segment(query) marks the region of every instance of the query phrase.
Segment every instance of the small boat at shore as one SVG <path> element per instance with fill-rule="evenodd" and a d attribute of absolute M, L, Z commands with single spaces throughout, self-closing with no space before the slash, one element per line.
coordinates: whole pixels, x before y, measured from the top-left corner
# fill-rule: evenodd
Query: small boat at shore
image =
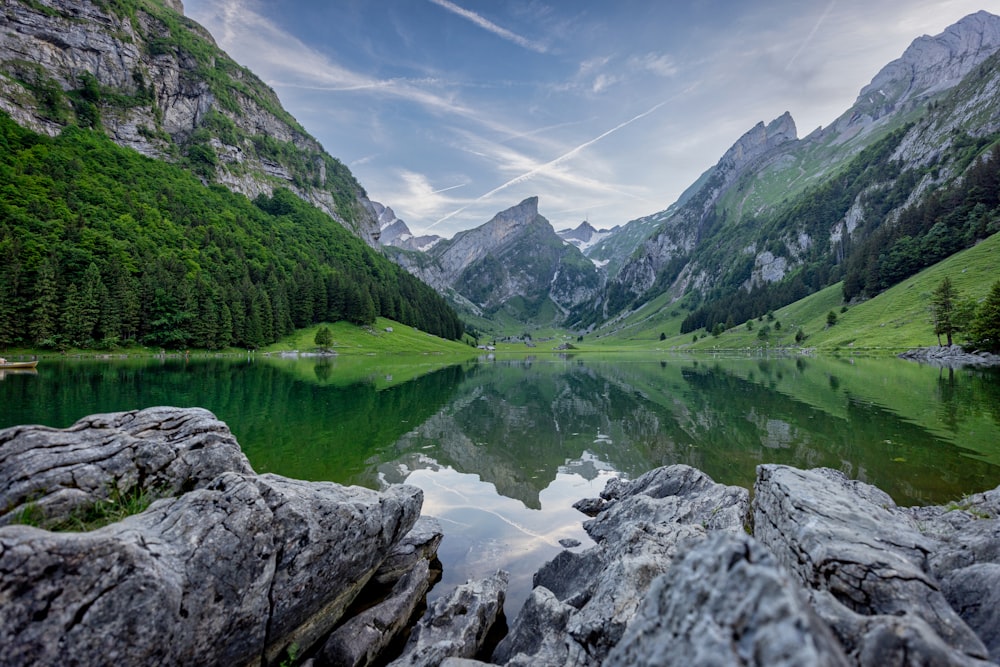
<path fill-rule="evenodd" d="M 37 365 L 38 361 L 4 361 L 0 363 L 0 369 L 8 370 L 21 369 L 34 369 Z"/>

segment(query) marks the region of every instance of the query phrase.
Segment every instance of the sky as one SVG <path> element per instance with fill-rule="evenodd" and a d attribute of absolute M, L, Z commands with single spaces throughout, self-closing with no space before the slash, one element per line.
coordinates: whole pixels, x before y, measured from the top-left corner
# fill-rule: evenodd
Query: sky
<path fill-rule="evenodd" d="M 999 0 L 463 0 L 184 0 L 185 14 L 207 27 L 228 55 L 257 74 L 276 91 L 284 107 L 333 155 L 349 167 L 372 199 L 391 207 L 414 233 L 446 236 L 484 224 L 498 212 L 538 195 L 540 212 L 559 231 L 584 221 L 606 228 L 666 209 L 747 130 L 790 111 L 801 137 L 836 120 L 882 67 L 899 56 L 917 36 L 937 34 L 966 15 L 982 9 L 1000 14 Z"/>

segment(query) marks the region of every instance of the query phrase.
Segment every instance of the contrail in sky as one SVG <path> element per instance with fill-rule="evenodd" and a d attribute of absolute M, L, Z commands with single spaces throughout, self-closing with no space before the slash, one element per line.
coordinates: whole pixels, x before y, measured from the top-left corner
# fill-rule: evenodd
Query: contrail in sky
<path fill-rule="evenodd" d="M 547 48 L 543 45 L 533 42 L 502 27 L 490 21 L 484 17 L 470 10 L 461 7 L 448 0 L 429 0 L 433 3 L 449 11 L 470 21 L 480 27 L 500 37 L 525 48 L 540 53 L 547 53 Z"/>
<path fill-rule="evenodd" d="M 808 44 L 810 43 L 822 24 L 831 12 L 836 4 L 836 0 L 831 1 L 810 32 L 803 41 L 799 48 L 786 65 L 785 71 L 789 70 Z"/>
<path fill-rule="evenodd" d="M 466 186 L 469 183 L 462 183 L 456 185 L 447 187 L 433 191 L 429 194 L 436 194 L 445 192 Z"/>
<path fill-rule="evenodd" d="M 425 229 L 430 229 L 467 209 L 473 204 L 485 200 L 509 187 L 522 183 L 538 174 L 562 163 L 575 156 L 583 150 L 623 128 L 653 113 L 666 104 L 667 100 L 657 104 L 648 110 L 624 122 L 552 160 L 512 179 L 479 197 L 469 204 L 443 217 L 430 225 Z"/>

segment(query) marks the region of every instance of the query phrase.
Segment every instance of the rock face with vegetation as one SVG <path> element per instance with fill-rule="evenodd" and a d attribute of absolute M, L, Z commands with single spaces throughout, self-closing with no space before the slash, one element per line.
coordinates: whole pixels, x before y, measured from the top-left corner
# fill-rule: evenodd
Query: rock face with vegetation
<path fill-rule="evenodd" d="M 327 213 L 375 247 L 379 231 L 371 203 L 348 169 L 329 154 L 283 109 L 275 93 L 256 76 L 223 53 L 206 30 L 183 15 L 180 1 L 143 0 L 109 3 L 52 0 L 6 2 L 0 21 L 0 107 L 24 126 L 53 136 L 69 123 L 102 129 L 118 143 L 153 157 L 184 163 L 208 182 L 217 182 L 253 198 L 260 194 L 271 195 L 276 187 L 286 187 Z"/>
<path fill-rule="evenodd" d="M 407 566 L 400 558 L 381 578 L 386 582 L 428 575 L 427 563 L 436 550 L 433 526 L 421 528 L 422 538 L 405 541 L 419 514 L 423 493 L 412 487 L 394 486 L 382 493 L 328 483 L 312 483 L 253 473 L 228 428 L 205 410 L 160 408 L 90 417 L 65 430 L 28 426 L 0 431 L 4 473 L 23 482 L 3 500 L 5 526 L 0 529 L 0 662 L 6 665 L 64 664 L 70 658 L 80 664 L 101 664 L 111 659 L 121 665 L 276 664 L 289 651 L 309 648 L 336 627 L 364 587 L 396 549 L 416 555 Z M 165 496 L 140 513 L 85 532 L 58 532 L 10 522 L 28 513 L 44 526 L 87 511 L 106 494 L 128 495 L 143 492 Z M 400 611 L 405 626 L 410 608 Z"/>

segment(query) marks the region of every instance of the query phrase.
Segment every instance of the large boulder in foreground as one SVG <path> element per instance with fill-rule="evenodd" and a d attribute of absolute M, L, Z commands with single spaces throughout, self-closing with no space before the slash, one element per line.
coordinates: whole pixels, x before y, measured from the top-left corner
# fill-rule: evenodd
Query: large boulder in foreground
<path fill-rule="evenodd" d="M 942 590 L 941 579 L 951 572 L 932 567 L 943 543 L 924 530 L 909 511 L 898 508 L 887 493 L 827 468 L 805 471 L 778 465 L 759 466 L 754 499 L 755 536 L 770 549 L 780 563 L 809 591 L 815 610 L 832 628 L 849 656 L 860 665 L 979 664 L 990 657 L 986 646 L 955 609 Z M 999 545 L 996 521 L 992 523 L 994 551 Z"/>
<path fill-rule="evenodd" d="M 89 532 L 57 533 L 20 524 L 0 527 L 0 665 L 120 664 L 125 665 L 254 665 L 276 663 L 293 645 L 306 649 L 335 626 L 357 594 L 416 521 L 423 501 L 420 489 L 400 485 L 381 492 L 329 483 L 312 483 L 253 473 L 225 426 L 205 410 L 157 409 L 89 418 L 64 431 L 39 427 L 19 427 L 0 431 L 0 457 L 6 470 L 30 470 L 35 461 L 48 461 L 37 468 L 53 482 L 52 493 L 73 502 L 47 502 L 47 495 L 31 494 L 50 516 L 60 508 L 81 506 L 83 498 L 68 483 L 78 469 L 84 494 L 100 497 L 101 485 L 118 485 L 125 479 L 184 491 L 153 503 L 145 512 Z M 191 462 L 200 456 L 214 469 L 212 478 Z M 94 447 L 73 447 L 74 436 Z"/>
<path fill-rule="evenodd" d="M 254 474 L 250 464 L 228 427 L 207 410 L 196 408 L 183 409 L 159 407 L 136 411 L 94 415 L 81 419 L 65 430 L 35 425 L 19 426 L 0 430 L 0 526 L 13 522 L 27 510 L 37 515 L 56 518 L 93 505 L 112 496 L 128 496 L 147 489 L 167 497 L 203 487 L 224 472 Z"/>
<path fill-rule="evenodd" d="M 805 594 L 760 543 L 746 535 L 718 532 L 696 543 L 690 543 L 676 558 L 668 572 L 654 581 L 627 632 L 604 663 L 605 667 L 719 665 L 760 665 L 770 667 L 846 667 L 850 664 L 830 630 L 810 608 Z"/>

